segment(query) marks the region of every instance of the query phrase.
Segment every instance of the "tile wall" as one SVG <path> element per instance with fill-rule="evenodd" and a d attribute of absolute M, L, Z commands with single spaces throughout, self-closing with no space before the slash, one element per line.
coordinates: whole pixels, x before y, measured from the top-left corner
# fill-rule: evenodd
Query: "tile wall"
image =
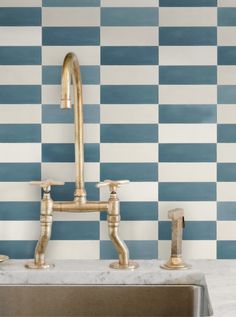
<path fill-rule="evenodd" d="M 74 181 L 73 110 L 61 110 L 59 106 L 60 98 L 60 74 L 63 58 L 68 51 L 76 52 L 81 65 L 84 97 L 85 137 L 85 175 L 88 198 L 92 200 L 107 199 L 108 193 L 106 189 L 100 192 L 95 187 L 96 183 L 107 178 L 132 180 L 130 184 L 120 190 L 122 221 L 120 228 L 121 235 L 129 245 L 131 258 L 140 259 L 167 258 L 170 250 L 170 223 L 167 217 L 167 211 L 172 208 L 181 207 L 185 209 L 186 227 L 184 234 L 184 254 L 190 258 L 236 258 L 236 4 L 233 0 L 192 0 L 93 0 L 0 0 L 0 253 L 5 253 L 14 258 L 32 258 L 39 233 L 40 189 L 30 185 L 28 181 L 50 178 L 66 181 L 65 186 L 53 189 L 53 198 L 57 200 L 69 200 L 73 198 Z M 55 214 L 52 236 L 48 251 L 48 258 L 105 259 L 115 258 L 116 254 L 107 235 L 106 214 Z"/>

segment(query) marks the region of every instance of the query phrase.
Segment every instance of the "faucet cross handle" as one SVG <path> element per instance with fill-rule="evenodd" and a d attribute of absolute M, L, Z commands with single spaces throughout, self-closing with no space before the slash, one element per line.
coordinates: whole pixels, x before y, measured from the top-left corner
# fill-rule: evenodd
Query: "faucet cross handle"
<path fill-rule="evenodd" d="M 116 192 L 117 190 L 117 188 L 129 183 L 131 181 L 127 180 L 120 180 L 116 181 L 110 180 L 104 180 L 104 181 L 97 184 L 96 187 L 99 188 L 107 186 L 109 186 L 110 193 L 111 192 Z"/>
<path fill-rule="evenodd" d="M 37 185 L 41 187 L 45 193 L 49 193 L 51 189 L 51 186 L 55 186 L 64 185 L 64 182 L 60 181 L 55 181 L 48 179 L 49 180 L 41 181 L 31 181 L 30 184 L 33 185 Z"/>

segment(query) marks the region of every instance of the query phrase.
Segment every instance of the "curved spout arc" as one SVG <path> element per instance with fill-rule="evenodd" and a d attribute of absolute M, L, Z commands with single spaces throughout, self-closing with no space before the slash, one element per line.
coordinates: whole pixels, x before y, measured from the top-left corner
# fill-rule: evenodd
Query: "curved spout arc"
<path fill-rule="evenodd" d="M 80 70 L 79 62 L 77 56 L 71 52 L 65 56 L 62 68 L 61 83 L 61 108 L 71 108 L 71 94 L 70 90 L 71 78 L 72 78 L 73 89 L 74 99 L 74 117 L 75 139 L 75 146 L 74 144 L 75 152 L 76 176 L 76 184 L 75 197 L 80 199 L 82 201 L 86 201 L 86 193 L 84 185 L 84 153 L 83 130 L 83 112 L 82 89 L 82 84 Z"/>

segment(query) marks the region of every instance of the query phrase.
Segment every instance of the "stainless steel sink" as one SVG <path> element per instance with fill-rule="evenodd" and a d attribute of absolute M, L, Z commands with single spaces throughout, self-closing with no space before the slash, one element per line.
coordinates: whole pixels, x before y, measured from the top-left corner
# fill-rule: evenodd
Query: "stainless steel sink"
<path fill-rule="evenodd" d="M 98 285 L 94 286 L 82 285 L 69 286 L 55 285 L 32 285 L 22 286 L 18 285 L 4 286 L 0 286 L 0 316 L 29 316 L 34 317 L 59 316 L 91 316 L 107 316 L 111 317 L 126 316 L 182 316 L 205 316 L 205 303 L 204 288 L 200 286 L 190 285 L 157 285 L 139 286 L 135 285 L 127 286 L 110 286 Z"/>

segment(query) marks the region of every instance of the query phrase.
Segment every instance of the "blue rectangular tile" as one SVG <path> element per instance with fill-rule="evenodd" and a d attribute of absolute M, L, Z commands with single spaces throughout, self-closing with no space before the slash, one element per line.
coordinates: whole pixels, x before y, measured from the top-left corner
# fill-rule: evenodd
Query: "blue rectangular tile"
<path fill-rule="evenodd" d="M 217 220 L 224 221 L 236 221 L 236 202 L 217 202 Z"/>
<path fill-rule="evenodd" d="M 216 144 L 159 144 L 159 161 L 162 162 L 216 162 Z"/>
<path fill-rule="evenodd" d="M 104 104 L 158 104 L 158 85 L 101 85 L 101 103 Z"/>
<path fill-rule="evenodd" d="M 158 65 L 158 47 L 152 46 L 106 46 L 101 48 L 101 65 Z"/>
<path fill-rule="evenodd" d="M 158 141 L 158 124 L 131 124 L 133 125 L 125 124 L 102 124 L 100 130 L 100 139 L 102 143 L 153 143 Z"/>
<path fill-rule="evenodd" d="M 236 142 L 236 124 L 218 124 L 217 127 L 217 141 L 220 143 L 232 143 Z"/>
<path fill-rule="evenodd" d="M 52 231 L 52 235 L 51 240 L 99 240 L 99 221 L 55 221 L 53 222 Z"/>
<path fill-rule="evenodd" d="M 44 85 L 60 85 L 61 83 L 61 66 L 43 66 L 42 69 L 42 80 Z M 93 85 L 101 83 L 100 82 L 100 67 L 98 66 L 80 66 L 81 73 L 82 83 L 86 85 L 93 84 Z"/>
<path fill-rule="evenodd" d="M 41 164 L 39 163 L 0 163 L 0 182 L 27 182 L 33 180 L 40 180 L 41 178 Z M 1 126 L 0 129 L 1 131 Z"/>
<path fill-rule="evenodd" d="M 216 105 L 159 105 L 159 123 L 216 123 L 217 115 L 217 110 Z"/>
<path fill-rule="evenodd" d="M 236 26 L 236 8 L 230 7 L 228 8 L 218 8 L 218 26 Z"/>
<path fill-rule="evenodd" d="M 43 7 L 99 7 L 100 5 L 100 0 L 42 0 Z"/>
<path fill-rule="evenodd" d="M 79 46 L 77 45 L 84 46 L 82 45 L 89 46 L 100 45 L 100 27 L 42 27 L 42 35 L 43 39 L 42 41 L 43 45 L 56 46 L 60 45 L 63 46 L 71 45 L 72 46 Z"/>
<path fill-rule="evenodd" d="M 74 123 L 74 108 L 70 109 L 62 110 L 59 105 L 43 105 L 42 110 L 42 123 Z M 100 109 L 99 105 L 92 105 L 88 104 L 90 105 L 83 105 L 84 117 L 84 123 L 99 123 L 100 121 Z"/>
<path fill-rule="evenodd" d="M 66 182 L 65 185 L 61 186 L 54 186 L 52 189 L 52 196 L 53 200 L 64 201 L 71 201 L 74 199 L 75 183 L 73 182 Z M 87 192 L 87 199 L 93 201 L 98 201 L 99 199 L 99 192 L 98 188 L 95 187 L 96 183 L 90 182 L 86 182 L 85 184 L 85 188 Z"/>
<path fill-rule="evenodd" d="M 41 26 L 41 8 L 33 7 L 1 7 L 0 14 L 0 26 Z"/>
<path fill-rule="evenodd" d="M 0 104 L 40 104 L 41 102 L 41 86 L 39 85 L 0 85 Z"/>
<path fill-rule="evenodd" d="M 110 179 L 128 179 L 133 182 L 136 182 L 157 181 L 158 177 L 157 174 L 158 170 L 158 166 L 157 163 L 101 163 L 100 166 L 100 178 L 101 180 Z"/>
<path fill-rule="evenodd" d="M 159 6 L 162 7 L 213 7 L 217 6 L 217 0 L 159 0 Z"/>
<path fill-rule="evenodd" d="M 176 46 L 184 46 L 188 45 L 197 46 L 208 46 L 217 45 L 217 27 L 159 27 L 159 45 Z"/>
<path fill-rule="evenodd" d="M 3 241 L 0 241 L 0 254 L 4 254 L 9 256 L 10 258 L 15 259 L 30 259 L 34 257 L 34 253 L 37 242 L 38 241 L 26 240 L 17 240 L 19 241 L 13 240 L 7 240 Z"/>
<path fill-rule="evenodd" d="M 26 46 L 22 47 L 18 46 L 0 46 L 0 65 L 40 65 L 41 63 L 41 47 L 37 46 Z"/>
<path fill-rule="evenodd" d="M 5 143 L 34 143 L 41 142 L 41 125 L 39 124 L 1 124 L 0 127 L 0 142 Z"/>
<path fill-rule="evenodd" d="M 218 65 L 236 65 L 236 47 L 234 46 L 219 46 L 218 49 Z"/>
<path fill-rule="evenodd" d="M 218 163 L 217 166 L 217 181 L 222 182 L 236 182 L 236 163 Z"/>
<path fill-rule="evenodd" d="M 59 144 L 50 143 L 46 144 L 42 144 L 42 161 L 45 162 L 74 162 L 75 158 L 74 153 L 74 144 L 69 144 L 71 143 L 65 144 Z M 91 143 L 89 143 L 84 145 L 85 157 L 84 155 L 85 162 L 99 162 L 100 153 L 99 148 L 99 144 Z"/>
<path fill-rule="evenodd" d="M 183 231 L 183 239 L 186 240 L 216 240 L 216 222 L 214 221 L 186 221 L 185 223 L 185 227 Z M 171 225 L 171 221 L 160 221 L 159 224 L 159 239 L 162 240 L 171 240 L 171 231 L 172 233 Z"/>
<path fill-rule="evenodd" d="M 126 221 L 156 221 L 158 218 L 158 203 L 156 202 L 121 202 L 120 204 L 121 220 Z M 101 213 L 100 219 L 102 220 L 106 220 L 107 218 L 107 213 L 105 213 L 107 212 Z"/>
<path fill-rule="evenodd" d="M 159 182 L 159 201 L 216 201 L 216 182 L 189 182 L 183 183 L 177 182 L 173 183 L 167 182 Z"/>
<path fill-rule="evenodd" d="M 217 66 L 159 66 L 159 84 L 168 85 L 209 85 L 217 83 Z"/>
<path fill-rule="evenodd" d="M 106 8 L 101 8 L 101 26 L 157 26 L 158 24 L 158 8 L 153 7 L 151 8 L 147 7 L 137 8 L 139 7 L 134 8 L 130 7 L 115 8 L 104 7 Z"/>
<path fill-rule="evenodd" d="M 217 241 L 217 259 L 236 259 L 236 241 L 234 240 L 229 240 L 225 241 Z"/>
<path fill-rule="evenodd" d="M 132 241 L 128 240 L 130 241 L 125 241 L 129 249 L 130 253 L 130 258 L 133 259 L 157 259 L 158 255 L 157 250 L 158 252 L 157 245 L 157 241 L 138 241 L 140 240 L 134 241 Z M 111 241 L 100 241 L 100 259 L 105 260 L 112 259 L 116 259 L 118 258 L 118 254 L 113 245 Z"/>
<path fill-rule="evenodd" d="M 26 221 L 35 220 L 39 220 L 40 218 L 40 202 L 19 202 L 1 201 L 0 204 L 0 220 L 3 221 L 19 221 L 28 220 Z"/>
<path fill-rule="evenodd" d="M 221 104 L 235 104 L 236 102 L 236 85 L 218 85 L 218 89 L 217 94 L 218 94 L 217 99 L 218 97 L 218 103 Z"/>

